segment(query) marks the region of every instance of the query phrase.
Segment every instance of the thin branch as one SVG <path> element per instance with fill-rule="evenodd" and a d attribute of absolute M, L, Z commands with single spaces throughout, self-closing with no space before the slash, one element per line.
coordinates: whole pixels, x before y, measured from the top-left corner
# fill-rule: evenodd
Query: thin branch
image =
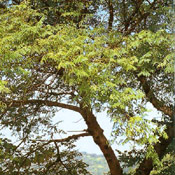
<path fill-rule="evenodd" d="M 58 146 L 56 142 L 53 143 L 55 144 L 57 151 L 57 157 L 58 155 L 56 162 L 60 162 L 65 169 L 67 170 L 70 175 L 72 175 L 72 173 L 69 167 L 65 164 L 63 162 L 61 159 L 60 155 L 60 151 Z"/>
<path fill-rule="evenodd" d="M 157 0 L 155 0 L 151 3 L 149 3 L 149 10 L 142 14 L 141 13 L 139 17 L 138 14 L 139 12 L 140 14 L 140 8 L 143 2 L 143 0 L 137 0 L 139 1 L 134 1 L 136 5 L 135 10 L 133 12 L 125 22 L 125 26 L 121 31 L 122 33 L 123 31 L 125 35 L 126 35 L 130 34 L 136 27 L 138 25 L 144 20 L 145 20 L 144 23 L 146 23 L 146 21 L 147 17 L 151 14 L 153 10 L 155 11 L 159 7 L 155 5 L 159 4 L 163 5 L 163 1 L 157 2 Z M 137 21 L 136 19 L 137 16 Z M 147 2 L 149 2 L 148 0 Z"/>
<path fill-rule="evenodd" d="M 72 92 L 62 92 L 58 93 L 54 92 L 49 92 L 49 95 L 57 96 L 68 95 L 74 95 L 74 93 Z"/>
<path fill-rule="evenodd" d="M 67 142 L 73 139 L 75 140 L 79 138 L 80 137 L 90 136 L 90 134 L 88 133 L 81 133 L 83 134 L 73 135 L 66 138 L 60 139 L 45 140 L 29 140 L 32 141 L 46 142 L 44 143 L 38 147 L 27 153 L 24 159 L 23 158 L 23 162 L 22 162 L 20 167 L 22 167 L 29 156 L 36 151 L 45 146 L 51 143 L 55 143 L 53 144 L 63 142 Z"/>
<path fill-rule="evenodd" d="M 57 101 L 41 100 L 36 99 L 30 100 L 14 100 L 8 99 L 8 101 L 4 101 L 2 100 L 5 104 L 9 105 L 11 102 L 11 106 L 14 107 L 20 107 L 22 105 L 26 105 L 30 104 L 32 105 L 39 104 L 44 105 L 50 107 L 58 107 L 68 109 L 76 112 L 81 113 L 81 109 L 79 107 L 67 104 L 56 102 Z"/>
<path fill-rule="evenodd" d="M 67 138 L 59 139 L 45 140 L 30 140 L 33 141 L 46 142 L 45 144 L 55 143 L 56 141 L 56 143 L 67 142 L 71 140 L 75 140 L 81 137 L 90 136 L 92 136 L 90 134 L 86 132 L 87 133 L 83 133 L 75 135 L 68 136 Z"/>
<path fill-rule="evenodd" d="M 44 172 L 46 175 L 47 173 L 50 169 L 51 168 L 59 162 L 59 164 L 60 162 L 62 166 L 68 171 L 70 175 L 72 175 L 72 174 L 69 169 L 63 162 L 61 159 L 60 155 L 60 151 L 58 146 L 56 142 L 54 142 L 57 152 L 56 156 L 57 154 L 57 159 L 48 166 Z"/>
<path fill-rule="evenodd" d="M 12 0 L 13 3 L 15 3 L 15 5 L 19 5 L 20 4 L 20 0 Z"/>
<path fill-rule="evenodd" d="M 81 117 L 79 120 L 74 122 L 75 123 L 77 123 L 81 121 L 82 119 Z"/>
<path fill-rule="evenodd" d="M 145 0 L 149 3 L 150 6 L 151 4 L 152 3 L 148 0 Z"/>
<path fill-rule="evenodd" d="M 143 0 L 139 0 L 136 4 L 137 8 L 136 6 L 134 10 L 132 13 L 128 18 L 128 19 L 123 22 L 125 22 L 124 27 L 125 28 L 121 30 L 124 32 L 127 32 L 128 34 L 128 29 L 131 24 L 132 24 L 133 20 L 135 21 L 135 19 L 134 19 L 137 14 L 139 11 L 139 9 L 143 2 Z"/>
<path fill-rule="evenodd" d="M 77 131 L 79 130 L 73 131 L 66 131 L 69 132 L 87 132 L 87 129 L 83 129 L 85 130 Z"/>

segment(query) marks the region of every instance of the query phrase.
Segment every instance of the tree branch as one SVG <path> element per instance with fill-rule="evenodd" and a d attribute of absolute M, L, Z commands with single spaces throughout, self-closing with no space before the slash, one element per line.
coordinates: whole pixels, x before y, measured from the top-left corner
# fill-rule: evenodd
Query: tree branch
<path fill-rule="evenodd" d="M 165 114 L 172 118 L 173 113 L 171 107 L 166 106 L 157 99 L 153 93 L 146 79 L 146 77 L 142 76 L 138 77 L 138 78 L 142 86 L 146 96 L 148 99 L 153 105 L 157 110 L 161 111 Z M 159 138 L 159 142 L 153 146 L 160 159 L 163 157 L 167 148 L 172 141 L 173 137 L 173 127 L 171 123 L 167 123 L 166 126 L 167 127 L 165 131 L 167 133 L 168 137 L 168 139 L 166 139 L 162 137 Z M 153 163 L 152 159 L 148 159 L 144 158 L 144 159 L 140 165 L 136 172 L 136 175 L 149 175 L 153 168 Z"/>
<path fill-rule="evenodd" d="M 58 146 L 56 142 L 54 142 L 55 146 L 57 150 L 57 158 L 56 162 L 60 162 L 65 169 L 67 170 L 70 175 L 73 175 L 69 167 L 66 165 L 64 163 L 61 159 L 60 155 L 60 151 Z"/>
<path fill-rule="evenodd" d="M 126 35 L 129 35 L 133 30 L 134 32 L 134 30 L 138 24 L 140 24 L 144 19 L 146 24 L 146 20 L 147 18 L 151 13 L 152 11 L 157 9 L 159 7 L 155 5 L 158 4 L 162 4 L 160 5 L 164 4 L 160 1 L 161 2 L 157 2 L 157 0 L 155 0 L 151 3 L 149 3 L 149 10 L 143 13 L 140 12 L 140 8 L 144 1 L 145 0 L 137 0 L 139 1 L 134 1 L 134 2 L 136 6 L 134 11 L 133 12 L 128 18 L 125 22 L 124 27 L 121 31 L 122 32 Z M 137 20 L 136 18 L 137 16 Z"/>
<path fill-rule="evenodd" d="M 128 29 L 129 27 L 132 23 L 135 16 L 135 14 L 136 16 L 138 12 L 140 7 L 143 2 L 143 0 L 138 0 L 140 1 L 136 2 L 137 7 L 135 7 L 134 11 L 132 13 L 128 18 L 127 20 L 125 16 L 124 27 L 122 30 L 122 32 L 126 32 L 128 35 Z M 124 7 L 125 9 L 125 3 L 123 3 Z"/>
<path fill-rule="evenodd" d="M 14 107 L 19 107 L 23 105 L 25 105 L 32 104 L 30 105 L 39 104 L 44 105 L 50 107 L 58 107 L 68 109 L 76 112 L 81 113 L 81 109 L 79 107 L 67 104 L 61 103 L 55 101 L 41 100 L 34 99 L 32 100 L 13 100 L 9 99 L 9 101 L 4 101 L 2 100 L 3 102 L 9 106 Z"/>
<path fill-rule="evenodd" d="M 46 144 L 55 143 L 67 142 L 71 140 L 75 140 L 81 137 L 90 136 L 92 136 L 87 132 L 79 134 L 68 136 L 67 138 L 59 139 L 45 140 L 32 140 L 30 141 L 35 141 L 46 142 Z"/>
<path fill-rule="evenodd" d="M 168 115 L 171 119 L 173 114 L 172 107 L 167 106 L 156 98 L 148 83 L 146 79 L 147 78 L 143 76 L 139 76 L 141 77 L 138 77 L 138 79 L 140 82 L 142 86 L 146 96 L 148 99 L 156 109 L 162 112 L 167 115 Z"/>
<path fill-rule="evenodd" d="M 123 174 L 122 169 L 118 160 L 111 146 L 108 141 L 103 132 L 103 130 L 96 119 L 97 118 L 93 115 L 92 110 L 87 107 L 88 108 L 84 108 L 81 114 L 85 121 L 87 125 L 88 129 L 87 129 L 90 134 L 93 138 L 94 142 L 98 145 L 102 152 L 108 164 L 110 171 L 111 175 L 121 175 Z"/>
<path fill-rule="evenodd" d="M 114 11 L 113 6 L 111 0 L 108 0 L 109 16 L 108 25 L 108 29 L 109 31 L 113 29 L 112 28 L 114 17 Z"/>

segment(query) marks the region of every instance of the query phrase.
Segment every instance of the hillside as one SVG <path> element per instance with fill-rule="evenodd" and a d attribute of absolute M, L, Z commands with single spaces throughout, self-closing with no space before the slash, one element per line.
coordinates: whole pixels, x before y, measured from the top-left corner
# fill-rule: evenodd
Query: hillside
<path fill-rule="evenodd" d="M 83 152 L 82 155 L 83 153 L 83 158 L 84 162 L 88 164 L 89 165 L 88 169 L 92 174 L 93 175 L 101 175 L 105 174 L 109 171 L 108 166 L 103 156 L 102 155 L 90 154 Z"/>

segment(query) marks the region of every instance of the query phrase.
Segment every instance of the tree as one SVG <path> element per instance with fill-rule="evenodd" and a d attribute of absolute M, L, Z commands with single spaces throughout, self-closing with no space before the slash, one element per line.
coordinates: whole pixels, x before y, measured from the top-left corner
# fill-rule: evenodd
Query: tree
<path fill-rule="evenodd" d="M 120 134 L 126 138 L 122 143 L 133 142 L 143 147 L 140 158 L 135 160 L 136 166 L 135 175 L 148 175 L 163 157 L 168 146 L 173 141 L 173 126 L 171 122 L 173 118 L 173 104 L 174 98 L 172 94 L 173 70 L 173 61 L 174 53 L 172 31 L 169 24 L 171 16 L 169 6 L 172 2 L 168 1 L 126 0 L 90 1 L 83 0 L 75 1 L 51 0 L 47 1 L 41 0 L 20 1 L 14 0 L 11 1 L 0 1 L 0 57 L 1 79 L 6 82 L 5 86 L 9 89 L 9 93 L 1 93 L 0 101 L 6 106 L 1 111 L 1 126 L 8 128 L 20 139 L 19 145 L 14 145 L 6 139 L 1 142 L 2 158 L 1 165 L 3 174 L 28 174 L 32 173 L 45 174 L 56 172 L 62 174 L 86 174 L 85 165 L 79 160 L 73 161 L 78 153 L 69 151 L 60 151 L 58 143 L 65 145 L 70 151 L 73 146 L 69 142 L 83 136 L 91 136 L 95 142 L 100 148 L 108 164 L 111 175 L 123 175 L 122 166 L 104 134 L 102 129 L 96 119 L 95 113 L 106 109 L 114 124 L 114 141 Z M 74 135 L 62 140 L 54 139 L 55 133 L 60 132 L 57 125 L 52 124 L 51 119 L 60 107 L 80 113 L 87 125 L 87 130 L 78 135 Z M 146 105 L 149 101 L 162 115 L 161 121 L 145 119 Z M 49 140 L 44 138 L 49 135 Z M 35 169 L 35 165 L 40 168 Z M 136 150 L 135 155 L 139 154 Z"/>

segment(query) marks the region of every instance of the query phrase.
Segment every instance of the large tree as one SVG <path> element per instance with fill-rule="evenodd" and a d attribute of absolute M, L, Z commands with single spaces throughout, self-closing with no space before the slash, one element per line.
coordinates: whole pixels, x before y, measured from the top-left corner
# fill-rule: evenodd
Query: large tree
<path fill-rule="evenodd" d="M 133 153 L 137 157 L 134 161 L 136 166 L 134 174 L 139 175 L 149 175 L 155 166 L 160 163 L 173 139 L 173 114 L 174 100 L 172 88 L 173 84 L 173 32 L 171 24 L 172 15 L 170 6 L 172 1 L 152 0 L 111 0 L 101 1 L 87 0 L 69 1 L 59 0 L 31 0 L 25 1 L 13 0 L 11 1 L 0 1 L 0 74 L 1 80 L 0 85 L 7 88 L 0 88 L 1 114 L 1 127 L 10 129 L 18 139 L 19 144 L 13 144 L 6 138 L 1 139 L 1 166 L 0 171 L 4 174 L 55 174 L 87 174 L 86 165 L 77 158 L 77 153 L 72 150 L 72 141 L 80 137 L 91 136 L 102 152 L 108 164 L 111 175 L 123 175 L 123 167 L 103 132 L 103 130 L 96 119 L 95 113 L 106 110 L 114 123 L 113 133 L 115 142 L 119 135 L 126 139 L 122 143 L 132 142 L 143 148 Z M 60 107 L 80 114 L 87 125 L 87 130 L 80 134 L 63 139 L 54 139 L 59 131 L 59 125 L 52 123 L 52 118 Z M 152 103 L 153 107 L 162 113 L 160 121 L 145 118 L 147 102 Z M 61 145 L 65 146 L 69 151 L 59 149 Z"/>

